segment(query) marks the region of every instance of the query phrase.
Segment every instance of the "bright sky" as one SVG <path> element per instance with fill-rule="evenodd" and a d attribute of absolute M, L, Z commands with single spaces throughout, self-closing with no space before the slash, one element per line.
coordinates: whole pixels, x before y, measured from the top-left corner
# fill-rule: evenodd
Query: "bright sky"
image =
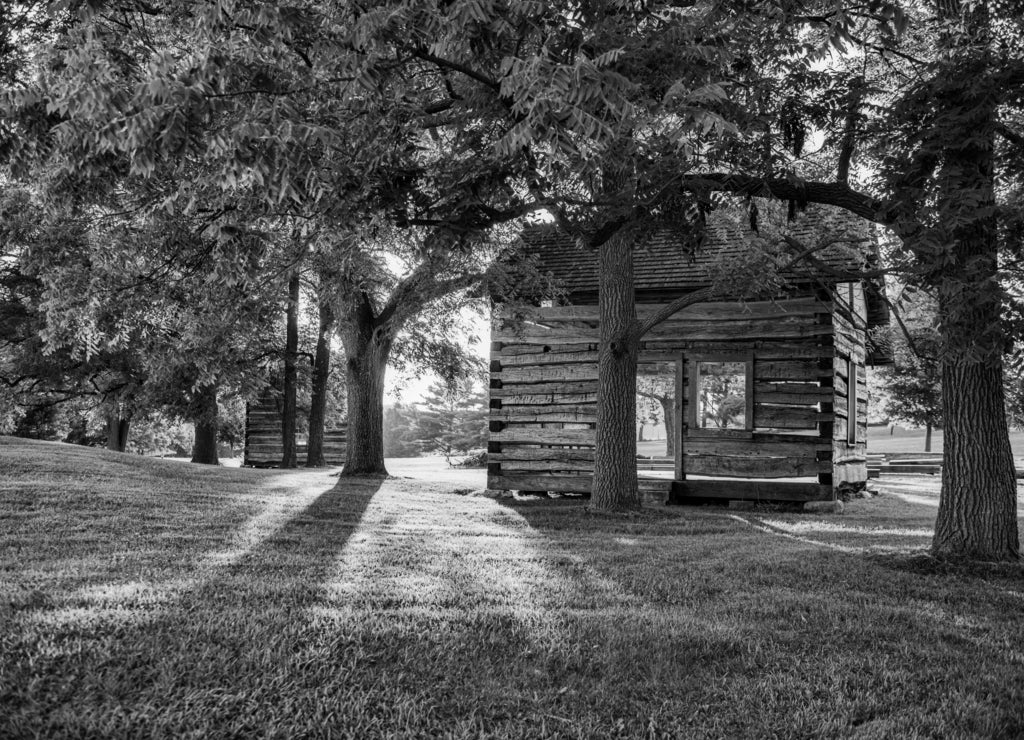
<path fill-rule="evenodd" d="M 404 377 L 389 367 L 385 377 L 385 394 L 384 401 L 385 405 L 390 405 L 399 400 L 403 403 L 418 403 L 423 400 L 430 385 L 438 381 L 437 375 L 432 372 L 424 372 L 421 378 L 409 377 Z M 481 339 L 479 343 L 472 345 L 467 341 L 463 341 L 463 346 L 487 362 L 489 358 L 490 336 L 490 323 L 488 318 L 480 318 L 468 310 L 463 312 L 463 318 L 471 324 L 473 328 L 472 333 Z"/>

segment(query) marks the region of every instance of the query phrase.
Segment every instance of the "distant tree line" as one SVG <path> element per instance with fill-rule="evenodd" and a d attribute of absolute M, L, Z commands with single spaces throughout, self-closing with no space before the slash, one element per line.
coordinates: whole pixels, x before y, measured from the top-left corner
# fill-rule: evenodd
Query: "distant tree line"
<path fill-rule="evenodd" d="M 450 464 L 454 464 L 474 452 L 478 453 L 486 448 L 488 424 L 487 393 L 471 381 L 464 381 L 451 387 L 441 383 L 432 383 L 421 403 L 413 404 L 396 403 L 385 407 L 384 426 L 384 449 L 386 457 L 416 457 L 426 455 L 441 455 Z"/>

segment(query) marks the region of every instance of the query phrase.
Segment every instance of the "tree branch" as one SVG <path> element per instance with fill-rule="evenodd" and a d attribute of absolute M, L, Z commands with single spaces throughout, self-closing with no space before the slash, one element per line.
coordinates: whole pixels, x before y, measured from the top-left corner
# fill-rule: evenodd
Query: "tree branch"
<path fill-rule="evenodd" d="M 458 62 L 446 59 L 433 54 L 421 47 L 417 47 L 410 52 L 418 58 L 431 63 L 442 69 L 446 69 L 458 72 L 496 91 L 500 91 L 500 85 L 497 81 L 482 73 Z"/>
<path fill-rule="evenodd" d="M 855 190 L 845 183 L 831 183 L 781 178 L 768 178 L 726 173 L 708 173 L 684 176 L 681 180 L 682 189 L 692 191 L 719 191 L 754 197 L 765 197 L 836 206 L 875 223 L 894 225 L 900 220 L 901 214 L 896 206 Z"/>

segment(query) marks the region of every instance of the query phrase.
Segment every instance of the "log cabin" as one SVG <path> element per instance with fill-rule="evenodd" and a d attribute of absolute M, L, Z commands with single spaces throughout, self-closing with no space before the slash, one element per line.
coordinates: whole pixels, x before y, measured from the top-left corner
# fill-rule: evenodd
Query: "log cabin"
<path fill-rule="evenodd" d="M 242 466 L 263 468 L 280 466 L 283 456 L 283 394 L 279 387 L 272 384 L 262 392 L 257 400 L 246 404 L 245 437 Z M 323 451 L 325 464 L 330 467 L 343 465 L 346 457 L 347 437 L 347 425 L 341 424 L 325 430 Z M 296 440 L 296 453 L 298 466 L 305 466 L 307 450 L 306 436 L 299 434 Z M 308 415 L 308 408 L 300 408 L 297 415 L 302 420 Z"/>
<path fill-rule="evenodd" d="M 777 241 L 784 233 L 803 246 L 820 248 L 812 264 L 793 265 L 784 275 L 784 286 L 766 298 L 752 299 L 725 289 L 719 299 L 689 306 L 654 328 L 642 339 L 638 365 L 638 401 L 660 397 L 666 432 L 661 451 L 637 456 L 641 492 L 672 504 L 710 500 L 829 501 L 863 487 L 867 479 L 867 391 L 865 366 L 892 362 L 884 342 L 874 340 L 889 319 L 883 281 L 858 278 L 878 259 L 878 250 L 865 225 L 837 208 L 810 207 L 774 234 Z M 512 312 L 495 296 L 492 324 L 488 488 L 500 490 L 589 493 L 594 466 L 597 386 L 598 322 L 596 256 L 553 226 L 537 225 L 522 232 L 523 250 L 562 292 L 559 300 Z M 681 237 L 659 232 L 634 250 L 636 311 L 640 320 L 678 296 L 713 285 L 728 285 L 731 266 L 771 242 L 747 220 L 710 214 L 700 250 L 687 249 Z"/>

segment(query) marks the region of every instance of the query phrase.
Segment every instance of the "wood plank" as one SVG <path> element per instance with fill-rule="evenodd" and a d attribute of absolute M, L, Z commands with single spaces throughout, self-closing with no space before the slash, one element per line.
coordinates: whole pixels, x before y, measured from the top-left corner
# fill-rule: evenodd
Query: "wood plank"
<path fill-rule="evenodd" d="M 594 429 L 580 430 L 552 429 L 546 428 L 537 429 L 512 426 L 500 432 L 490 432 L 490 441 L 516 443 L 570 445 L 589 447 L 594 447 L 596 442 L 596 433 Z"/>
<path fill-rule="evenodd" d="M 831 388 L 816 388 L 813 392 L 801 393 L 787 390 L 775 391 L 763 391 L 759 392 L 755 389 L 754 395 L 755 401 L 759 404 L 810 405 L 833 402 L 833 394 Z"/>
<path fill-rule="evenodd" d="M 560 476 L 527 474 L 505 475 L 493 475 L 489 474 L 487 478 L 487 488 L 497 490 L 539 490 L 548 491 L 590 493 L 592 486 L 592 475 L 568 475 Z"/>
<path fill-rule="evenodd" d="M 799 406 L 772 406 L 757 404 L 754 413 L 755 428 L 800 429 L 813 429 L 820 422 L 832 420 L 832 414 L 819 412 L 816 408 Z"/>
<path fill-rule="evenodd" d="M 530 354 L 545 353 L 544 347 L 548 348 L 545 352 L 552 353 L 559 353 L 596 352 L 599 347 L 595 338 L 593 341 L 580 343 L 558 344 L 550 344 L 543 342 L 511 343 L 503 344 L 501 350 L 492 352 L 492 356 L 496 359 L 523 354 Z"/>
<path fill-rule="evenodd" d="M 527 322 L 519 325 L 505 324 L 496 329 L 492 329 L 492 341 L 498 341 L 504 343 L 532 343 L 541 342 L 545 344 L 558 343 L 598 343 L 598 330 L 595 324 L 575 321 L 545 323 Z"/>
<path fill-rule="evenodd" d="M 827 387 L 823 388 L 815 382 L 779 382 L 777 383 L 759 383 L 755 384 L 755 392 L 759 398 L 761 394 L 768 393 L 809 394 L 820 394 L 827 397 L 830 393 L 831 389 Z"/>
<path fill-rule="evenodd" d="M 814 483 L 768 482 L 737 480 L 733 481 L 713 480 L 687 480 L 674 482 L 671 498 L 672 502 L 684 503 L 687 498 L 715 498 L 737 500 L 772 501 L 798 501 L 833 500 L 832 486 Z"/>
<path fill-rule="evenodd" d="M 753 318 L 828 312 L 830 306 L 814 297 L 807 296 L 773 300 L 741 302 L 727 301 L 701 302 L 687 307 L 680 311 L 679 315 L 696 320 L 720 320 L 739 315 Z M 549 319 L 562 320 L 598 319 L 598 305 L 571 305 L 532 309 L 531 317 L 542 316 Z M 638 317 L 644 318 L 662 308 L 667 303 L 644 303 L 637 306 Z"/>
<path fill-rule="evenodd" d="M 571 423 L 596 423 L 597 419 L 596 404 L 583 407 L 577 407 L 567 406 L 567 410 L 577 408 L 586 410 L 564 411 L 556 407 L 552 409 L 545 407 L 531 407 L 515 406 L 499 409 L 492 409 L 489 418 L 493 421 L 503 421 L 510 424 L 529 423 L 539 423 L 543 424 L 564 422 Z"/>
<path fill-rule="evenodd" d="M 509 475 L 511 470 L 517 473 L 529 471 L 536 473 L 547 473 L 556 474 L 567 471 L 585 471 L 593 474 L 594 462 L 554 462 L 543 460 L 502 461 L 500 468 L 502 475 Z"/>
<path fill-rule="evenodd" d="M 807 432 L 792 431 L 788 432 L 755 431 L 751 432 L 743 432 L 743 436 L 735 439 L 739 442 L 758 442 L 810 444 L 815 443 L 824 445 L 826 449 L 831 443 L 832 439 L 823 439 L 814 434 Z M 718 441 L 725 442 L 728 436 L 719 436 L 723 432 L 717 431 L 703 435 L 703 439 L 710 443 Z M 697 438 L 694 434 L 694 430 L 686 430 L 686 446 Z"/>
<path fill-rule="evenodd" d="M 562 382 L 554 381 L 543 383 L 536 383 L 522 384 L 503 381 L 501 388 L 491 388 L 489 392 L 491 398 L 503 398 L 519 394 L 560 394 L 597 393 L 598 385 L 596 380 L 582 381 Z"/>
<path fill-rule="evenodd" d="M 814 457 L 819 452 L 829 452 L 833 450 L 832 442 L 815 436 L 795 437 L 791 435 L 786 441 L 759 440 L 755 437 L 748 440 L 722 440 L 687 438 L 685 444 L 687 453 L 700 454 L 745 455 L 751 457 L 782 457 L 786 456 L 805 457 Z"/>
<path fill-rule="evenodd" d="M 508 406 L 552 406 L 586 404 L 596 404 L 597 392 L 591 393 L 558 394 L 554 393 L 531 395 L 520 394 L 495 396 L 501 399 L 503 409 Z"/>
<path fill-rule="evenodd" d="M 735 457 L 720 455 L 691 454 L 687 451 L 684 460 L 684 468 L 687 474 L 747 478 L 774 478 L 815 476 L 821 472 L 829 472 L 832 468 L 832 461 L 819 461 L 813 457 Z"/>
<path fill-rule="evenodd" d="M 563 352 L 539 352 L 510 355 L 501 357 L 499 361 L 503 369 L 512 367 L 527 366 L 584 363 L 596 363 L 599 354 L 595 351 Z"/>
<path fill-rule="evenodd" d="M 499 372 L 492 374 L 492 378 L 501 380 L 503 385 L 507 383 L 522 384 L 529 384 L 546 383 L 560 381 L 564 382 L 598 380 L 598 369 L 596 363 L 583 365 L 565 365 L 553 366 L 504 368 Z"/>
<path fill-rule="evenodd" d="M 755 360 L 831 359 L 833 355 L 833 348 L 820 346 L 813 340 L 807 340 L 801 343 L 764 341 L 708 342 L 703 341 L 689 342 L 678 338 L 663 340 L 646 340 L 641 343 L 641 353 L 646 349 L 669 351 L 673 350 L 680 351 L 684 354 L 713 354 L 749 351 L 753 347 Z"/>
<path fill-rule="evenodd" d="M 502 369 L 523 366 L 575 364 L 586 363 L 596 363 L 598 358 L 597 348 L 593 350 L 566 352 L 535 352 L 510 355 L 499 355 L 492 352 L 492 360 L 499 362 Z M 638 361 L 641 365 L 649 363 L 671 362 L 677 360 L 680 352 L 674 351 L 647 351 L 641 353 Z"/>
<path fill-rule="evenodd" d="M 817 378 L 825 378 L 832 377 L 833 372 L 830 367 L 820 368 L 817 362 L 809 361 L 769 361 L 759 362 L 755 361 L 754 366 L 755 381 L 761 382 L 782 381 L 807 381 Z"/>
<path fill-rule="evenodd" d="M 813 317 L 781 317 L 772 319 L 738 319 L 717 322 L 699 321 L 667 321 L 653 328 L 648 335 L 648 341 L 669 338 L 678 341 L 715 341 L 747 339 L 748 340 L 817 338 L 833 335 L 833 325 L 814 322 Z M 504 343 L 526 343 L 542 341 L 546 344 L 580 342 L 596 343 L 598 336 L 597 324 L 577 321 L 551 322 L 539 323 L 528 322 L 518 326 L 503 326 L 492 334 L 492 340 Z"/>
<path fill-rule="evenodd" d="M 649 341 L 668 337 L 675 338 L 679 341 L 722 341 L 727 339 L 738 340 L 764 340 L 768 338 L 780 339 L 817 338 L 833 335 L 833 328 L 828 325 L 782 321 L 738 322 L 723 322 L 719 325 L 659 325 L 648 334 Z"/>
<path fill-rule="evenodd" d="M 488 462 L 501 463 L 508 461 L 534 460 L 552 462 L 567 462 L 576 461 L 593 463 L 595 456 L 593 449 L 569 449 L 547 448 L 516 448 L 505 446 L 500 453 L 488 453 Z"/>

